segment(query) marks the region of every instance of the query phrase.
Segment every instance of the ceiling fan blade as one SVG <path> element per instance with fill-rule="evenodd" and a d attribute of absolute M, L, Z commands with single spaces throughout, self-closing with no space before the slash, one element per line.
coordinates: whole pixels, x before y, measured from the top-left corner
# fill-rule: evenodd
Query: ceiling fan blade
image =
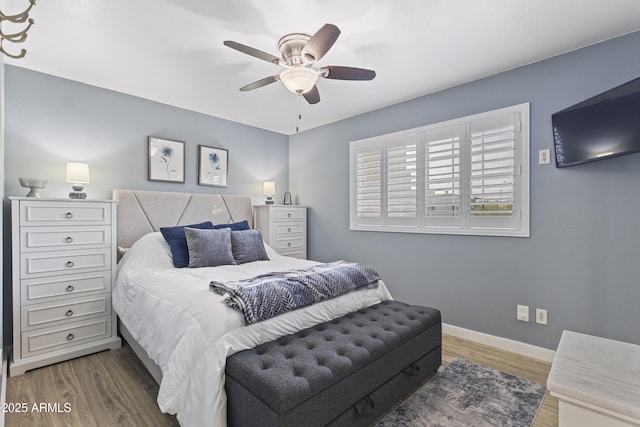
<path fill-rule="evenodd" d="M 272 76 L 266 77 L 262 79 L 258 80 L 240 88 L 240 91 L 244 91 L 242 92 L 253 90 L 267 85 L 275 82 L 279 80 L 279 75 L 274 75 Z"/>
<path fill-rule="evenodd" d="M 332 24 L 325 24 L 311 37 L 302 50 L 302 55 L 305 62 L 311 64 L 321 59 L 333 45 L 336 41 L 341 32 L 338 27 Z"/>
<path fill-rule="evenodd" d="M 320 68 L 320 75 L 325 78 L 329 79 L 348 80 L 373 80 L 376 76 L 375 71 L 366 69 L 340 66 L 326 66 Z"/>
<path fill-rule="evenodd" d="M 318 91 L 317 86 L 314 85 L 312 89 L 302 94 L 302 95 L 309 104 L 315 104 L 319 102 L 320 100 L 319 92 Z"/>
<path fill-rule="evenodd" d="M 224 45 L 231 48 L 239 51 L 246 54 L 263 60 L 269 62 L 280 65 L 280 58 L 270 54 L 243 44 L 228 40 L 223 42 Z"/>

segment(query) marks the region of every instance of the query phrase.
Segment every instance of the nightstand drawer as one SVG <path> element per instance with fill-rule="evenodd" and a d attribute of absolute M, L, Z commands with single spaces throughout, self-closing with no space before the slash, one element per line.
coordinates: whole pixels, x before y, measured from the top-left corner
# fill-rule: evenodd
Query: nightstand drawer
<path fill-rule="evenodd" d="M 305 208 L 281 207 L 275 207 L 273 213 L 273 217 L 275 221 L 290 220 L 303 220 L 305 213 Z"/>
<path fill-rule="evenodd" d="M 288 250 L 301 249 L 304 247 L 304 240 L 301 236 L 299 237 L 293 237 L 289 239 L 276 239 L 271 243 L 274 249 L 279 252 L 284 250 Z"/>
<path fill-rule="evenodd" d="M 21 314 L 21 322 L 23 331 L 36 328 L 37 327 L 50 326 L 84 318 L 101 316 L 110 314 L 111 310 L 111 294 L 102 294 L 94 297 L 89 297 L 81 298 L 23 306 Z"/>
<path fill-rule="evenodd" d="M 38 252 L 27 253 L 21 255 L 21 266 L 22 278 L 34 277 L 38 275 L 51 274 L 61 274 L 78 271 L 81 272 L 107 270 L 111 268 L 111 248 L 97 249 L 78 251 L 62 251 L 42 253 Z"/>
<path fill-rule="evenodd" d="M 54 276 L 32 279 L 22 280 L 21 295 L 22 304 L 36 303 L 48 299 L 52 300 L 86 295 L 94 293 L 111 293 L 111 270 L 92 273 L 87 273 L 70 275 Z"/>
<path fill-rule="evenodd" d="M 301 259 L 306 259 L 306 255 L 303 248 L 297 248 L 299 249 L 291 250 L 282 250 L 278 251 L 279 254 L 284 256 Z"/>
<path fill-rule="evenodd" d="M 273 228 L 274 228 L 274 236 L 282 236 L 294 234 L 303 234 L 305 230 L 304 223 L 302 222 L 287 222 L 283 223 L 276 223 Z"/>
<path fill-rule="evenodd" d="M 106 338 L 111 337 L 111 316 L 106 316 L 101 318 L 91 319 L 55 327 L 39 329 L 22 333 L 21 338 L 22 349 L 21 356 L 23 358 L 39 354 L 46 353 Z"/>
<path fill-rule="evenodd" d="M 40 250 L 64 250 L 85 248 L 106 247 L 111 247 L 111 240 L 110 227 L 77 227 L 73 228 L 57 227 L 21 227 L 20 231 L 21 235 L 21 251 L 26 252 Z"/>
<path fill-rule="evenodd" d="M 26 202 L 20 203 L 20 224 L 23 226 L 37 226 L 69 224 L 74 225 L 107 225 L 111 223 L 111 207 L 109 203 L 96 203 L 83 201 L 73 202 L 50 202 L 44 201 Z"/>

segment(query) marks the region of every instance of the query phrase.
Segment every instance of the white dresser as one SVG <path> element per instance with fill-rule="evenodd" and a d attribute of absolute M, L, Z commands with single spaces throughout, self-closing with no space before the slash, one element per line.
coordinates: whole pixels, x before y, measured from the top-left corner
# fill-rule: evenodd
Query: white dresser
<path fill-rule="evenodd" d="M 13 353 L 9 369 L 12 376 L 22 374 L 27 370 L 107 349 L 119 348 L 121 344 L 116 328 L 116 317 L 111 308 L 111 291 L 115 280 L 116 202 L 111 200 L 40 199 L 22 197 L 11 198 L 12 232 Z"/>
<path fill-rule="evenodd" d="M 263 239 L 281 255 L 304 259 L 307 259 L 307 208 L 302 206 L 292 205 L 260 205 L 254 207 L 254 227 L 262 230 Z"/>

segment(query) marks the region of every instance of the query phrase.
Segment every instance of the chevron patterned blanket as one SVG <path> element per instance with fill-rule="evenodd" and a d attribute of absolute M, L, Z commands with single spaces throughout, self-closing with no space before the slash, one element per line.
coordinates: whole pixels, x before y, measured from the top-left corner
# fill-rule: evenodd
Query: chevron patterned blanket
<path fill-rule="evenodd" d="M 223 296 L 227 305 L 243 313 L 245 319 L 248 324 L 256 323 L 289 311 L 304 307 L 339 296 L 357 289 L 367 287 L 372 288 L 378 286 L 379 275 L 373 268 L 364 264 L 340 261 L 330 263 L 315 265 L 309 268 L 271 273 L 244 280 L 227 282 L 223 283 L 214 281 L 210 282 L 210 290 L 219 295 Z"/>

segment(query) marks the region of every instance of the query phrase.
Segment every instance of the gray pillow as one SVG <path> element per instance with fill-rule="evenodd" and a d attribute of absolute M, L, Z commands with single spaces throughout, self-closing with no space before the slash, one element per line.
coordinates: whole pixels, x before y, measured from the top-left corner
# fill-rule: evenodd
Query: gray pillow
<path fill-rule="evenodd" d="M 233 256 L 237 264 L 241 264 L 256 261 L 265 260 L 269 260 L 264 244 L 261 231 L 256 229 L 257 230 L 231 231 L 231 241 Z"/>
<path fill-rule="evenodd" d="M 186 227 L 184 230 L 187 242 L 189 257 L 189 268 L 206 267 L 212 267 L 222 265 L 236 265 L 231 247 L 231 231 L 229 228 L 219 229 L 198 229 Z"/>

